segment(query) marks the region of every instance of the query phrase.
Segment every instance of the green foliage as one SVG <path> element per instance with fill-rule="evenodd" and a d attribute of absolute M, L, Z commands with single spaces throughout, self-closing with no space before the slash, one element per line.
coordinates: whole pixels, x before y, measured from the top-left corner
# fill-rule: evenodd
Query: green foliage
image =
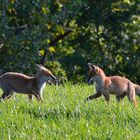
<path fill-rule="evenodd" d="M 67 140 L 77 139 L 75 140 L 84 139 L 90 140 L 93 139 L 104 139 L 102 140 L 110 139 L 114 140 L 119 139 L 140 139 L 139 129 L 140 127 L 140 111 L 139 107 L 135 109 L 126 97 L 121 103 L 117 103 L 113 95 L 109 103 L 106 103 L 103 97 L 94 100 L 90 102 L 84 103 L 85 98 L 92 94 L 94 90 L 94 86 L 88 86 L 84 84 L 78 85 L 72 85 L 68 83 L 61 86 L 47 86 L 44 91 L 43 97 L 45 98 L 43 103 L 38 102 L 36 99 L 29 103 L 27 96 L 22 94 L 18 95 L 16 93 L 15 98 L 12 97 L 10 101 L 5 101 L 4 103 L 0 102 L 0 138 L 5 140 L 9 139 L 14 140 L 25 139 L 29 140 L 31 139 L 38 140 L 42 140 L 47 139 L 52 140 L 69 139 Z M 140 102 L 140 100 L 137 101 Z"/>
<path fill-rule="evenodd" d="M 17 71 L 32 74 L 35 70 L 35 64 L 40 62 L 45 53 L 39 53 L 42 52 L 47 52 L 44 65 L 49 65 L 62 79 L 68 79 L 74 81 L 85 81 L 87 70 L 87 63 L 92 62 L 104 68 L 107 74 L 112 75 L 116 74 L 123 75 L 136 82 L 140 82 L 140 72 L 139 68 L 140 64 L 139 57 L 139 31 L 140 27 L 139 8 L 139 0 L 129 1 L 131 0 L 103 0 L 105 1 L 97 0 L 77 0 L 73 1 L 69 0 L 49 0 L 45 1 L 37 0 L 9 0 L 0 0 L 0 21 L 1 19 L 0 27 L 0 72 L 2 73 L 8 71 Z M 67 35 L 67 31 L 71 31 L 71 33 Z"/>

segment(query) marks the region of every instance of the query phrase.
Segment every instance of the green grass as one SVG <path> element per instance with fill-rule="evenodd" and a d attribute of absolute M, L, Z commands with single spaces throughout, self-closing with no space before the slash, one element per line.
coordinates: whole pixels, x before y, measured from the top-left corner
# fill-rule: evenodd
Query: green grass
<path fill-rule="evenodd" d="M 35 99 L 31 102 L 29 102 L 27 96 L 20 94 L 16 94 L 14 98 L 13 96 L 10 101 L 0 102 L 0 139 L 7 140 L 26 140 L 52 140 L 50 139 L 59 140 L 80 140 L 78 139 L 86 140 L 95 139 L 117 140 L 130 140 L 134 139 L 139 140 L 140 138 L 140 105 L 138 108 L 134 108 L 132 104 L 125 98 L 121 103 L 116 103 L 115 96 L 111 96 L 111 99 L 109 103 L 105 102 L 103 97 L 97 99 L 86 103 L 84 103 L 84 99 L 90 95 L 95 91 L 93 86 L 89 86 L 84 84 L 78 85 L 65 84 L 64 86 L 47 86 L 43 92 L 44 99 L 43 103 L 39 102 Z M 137 99 L 140 104 L 139 97 Z"/>

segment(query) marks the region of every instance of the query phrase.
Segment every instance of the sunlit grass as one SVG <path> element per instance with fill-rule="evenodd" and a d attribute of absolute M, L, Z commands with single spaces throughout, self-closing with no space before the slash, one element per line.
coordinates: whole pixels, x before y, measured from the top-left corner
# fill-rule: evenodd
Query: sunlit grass
<path fill-rule="evenodd" d="M 128 102 L 126 97 L 123 102 L 117 103 L 114 96 L 111 96 L 111 99 L 109 103 L 105 102 L 103 97 L 97 99 L 86 103 L 84 102 L 85 98 L 92 94 L 94 91 L 94 86 L 89 86 L 85 84 L 77 85 L 72 85 L 68 83 L 62 86 L 47 86 L 44 91 L 44 103 L 39 102 L 35 99 L 30 103 L 26 95 L 19 94 L 12 97 L 10 101 L 0 102 L 0 139 L 14 139 L 12 140 L 26 139 L 31 140 L 58 139 L 58 140 L 65 139 L 75 140 L 84 139 L 90 140 L 91 139 L 112 139 L 116 140 L 129 139 L 140 139 L 140 105 L 138 108 L 134 108 L 132 104 Z M 139 103 L 140 100 L 137 98 Z"/>

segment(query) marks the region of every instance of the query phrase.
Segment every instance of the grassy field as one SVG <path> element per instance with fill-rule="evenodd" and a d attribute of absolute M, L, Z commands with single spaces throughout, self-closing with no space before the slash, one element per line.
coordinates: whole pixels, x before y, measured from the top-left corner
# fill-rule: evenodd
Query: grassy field
<path fill-rule="evenodd" d="M 109 103 L 105 102 L 103 97 L 97 99 L 86 103 L 83 102 L 85 98 L 90 95 L 94 92 L 94 86 L 89 86 L 84 84 L 78 85 L 66 84 L 62 86 L 47 86 L 44 91 L 44 103 L 39 102 L 35 99 L 29 103 L 27 96 L 19 94 L 12 97 L 10 101 L 0 102 L 0 139 L 3 140 L 26 140 L 24 139 L 31 140 L 78 140 L 103 139 L 110 140 L 114 139 L 115 140 L 140 140 L 140 99 L 137 97 L 139 104 L 139 108 L 134 108 L 132 104 L 128 102 L 126 97 L 121 103 L 117 103 L 114 96 L 111 96 L 111 99 Z M 0 90 L 0 94 L 2 93 Z"/>

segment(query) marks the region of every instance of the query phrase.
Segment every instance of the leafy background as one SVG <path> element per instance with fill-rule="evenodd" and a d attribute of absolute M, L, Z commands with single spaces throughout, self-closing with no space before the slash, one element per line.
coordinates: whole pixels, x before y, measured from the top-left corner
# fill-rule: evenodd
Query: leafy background
<path fill-rule="evenodd" d="M 139 17 L 140 9 L 139 0 L 87 0 L 35 0 L 0 0 L 0 72 L 1 74 L 8 71 L 13 71 L 22 72 L 31 75 L 35 72 L 35 63 L 41 63 L 53 71 L 61 81 L 70 80 L 76 83 L 77 82 L 85 81 L 87 74 L 87 63 L 91 62 L 104 68 L 107 75 L 116 75 L 114 74 L 125 76 L 129 78 L 135 82 L 140 83 L 140 35 L 140 15 Z"/>

